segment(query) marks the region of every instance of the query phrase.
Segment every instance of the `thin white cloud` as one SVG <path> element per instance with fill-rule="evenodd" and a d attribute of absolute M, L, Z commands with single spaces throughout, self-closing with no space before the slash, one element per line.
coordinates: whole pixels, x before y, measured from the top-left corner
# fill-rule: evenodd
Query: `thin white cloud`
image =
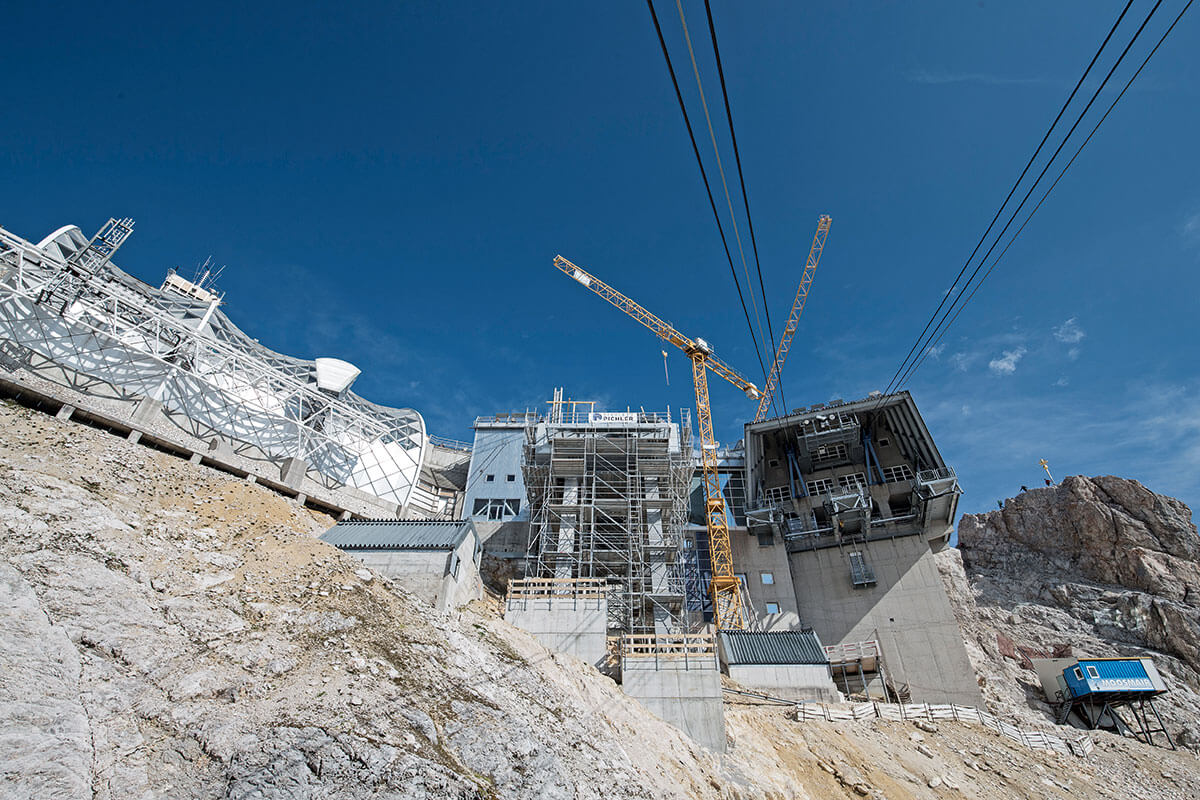
<path fill-rule="evenodd" d="M 1181 235 L 1188 239 L 1195 240 L 1200 240 L 1200 211 L 1197 211 L 1185 219 L 1180 227 L 1180 231 Z"/>
<path fill-rule="evenodd" d="M 1053 385 L 1057 387 L 1065 387 L 1069 385 L 1069 379 L 1064 376 L 1058 379 Z"/>
<path fill-rule="evenodd" d="M 1072 317 L 1053 329 L 1053 337 L 1060 342 L 1071 344 L 1076 344 L 1086 337 L 1086 332 L 1079 326 L 1076 317 Z"/>
<path fill-rule="evenodd" d="M 979 353 L 956 352 L 948 359 L 957 371 L 965 372 L 971 364 L 975 362 L 979 357 Z"/>
<path fill-rule="evenodd" d="M 1069 359 L 1074 360 L 1078 358 L 1080 354 L 1080 348 L 1077 347 L 1073 347 L 1068 350 L 1067 355 Z"/>
<path fill-rule="evenodd" d="M 990 370 L 995 374 L 1002 375 L 1011 375 L 1016 371 L 1017 365 L 1026 352 L 1025 347 L 1019 347 L 1014 350 L 1004 351 L 1001 357 L 990 361 L 988 365 Z"/>
<path fill-rule="evenodd" d="M 938 360 L 946 348 L 946 343 L 941 343 L 937 345 L 927 348 L 927 354 L 936 360 Z"/>

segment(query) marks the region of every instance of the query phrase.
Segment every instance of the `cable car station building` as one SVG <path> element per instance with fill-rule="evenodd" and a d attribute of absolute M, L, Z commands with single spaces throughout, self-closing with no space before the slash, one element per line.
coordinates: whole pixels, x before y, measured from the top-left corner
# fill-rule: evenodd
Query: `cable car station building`
<path fill-rule="evenodd" d="M 795 410 L 785 416 L 746 425 L 744 445 L 744 513 L 734 536 L 734 560 L 745 587 L 751 627 L 763 630 L 812 629 L 844 676 L 856 676 L 853 687 L 839 679 L 838 687 L 883 699 L 983 704 L 960 631 L 934 561 L 933 554 L 948 545 L 961 492 L 953 469 L 944 462 L 909 392 L 878 394 L 853 402 L 833 401 Z M 860 665 L 858 654 L 878 653 Z"/>

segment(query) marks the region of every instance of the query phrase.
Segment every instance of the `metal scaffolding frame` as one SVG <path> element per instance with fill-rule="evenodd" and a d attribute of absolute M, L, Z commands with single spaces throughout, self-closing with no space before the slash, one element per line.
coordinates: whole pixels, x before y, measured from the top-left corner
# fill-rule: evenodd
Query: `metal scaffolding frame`
<path fill-rule="evenodd" d="M 527 574 L 533 578 L 602 579 L 608 586 L 609 629 L 634 634 L 687 633 L 700 623 L 685 605 L 686 591 L 682 547 L 688 512 L 688 493 L 693 471 L 690 416 L 684 409 L 677 425 L 668 414 L 634 413 L 603 415 L 565 411 L 557 404 L 549 417 L 527 427 L 523 471 L 531 511 Z M 606 415 L 604 422 L 592 421 Z"/>
<path fill-rule="evenodd" d="M 405 509 L 422 472 L 428 442 L 420 414 L 410 409 L 393 409 L 371 403 L 342 387 L 332 390 L 319 386 L 320 364 L 273 352 L 238 329 L 220 309 L 220 296 L 171 275 L 161 289 L 144 283 L 117 268 L 109 259 L 132 230 L 133 220 L 110 220 L 90 241 L 74 226 L 66 226 L 36 245 L 0 228 L 0 356 L 9 369 L 21 368 L 89 396 L 110 400 L 159 402 L 168 420 L 194 438 L 225 440 L 240 456 L 277 463 L 293 458 L 303 461 L 311 478 L 332 489 L 350 485 Z"/>

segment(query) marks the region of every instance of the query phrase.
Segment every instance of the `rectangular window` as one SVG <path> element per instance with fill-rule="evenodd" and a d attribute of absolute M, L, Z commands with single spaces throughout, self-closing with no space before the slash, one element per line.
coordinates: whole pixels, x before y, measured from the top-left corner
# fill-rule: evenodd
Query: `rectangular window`
<path fill-rule="evenodd" d="M 848 452 L 845 444 L 841 443 L 827 445 L 823 445 L 816 448 L 812 455 L 812 461 L 814 466 L 831 463 L 847 459 Z"/>
<path fill-rule="evenodd" d="M 515 474 L 508 474 L 506 477 L 506 481 L 512 483 L 510 482 L 515 482 L 515 478 L 516 478 Z"/>
<path fill-rule="evenodd" d="M 1098 679 L 1099 675 L 1098 671 L 1096 667 L 1089 664 L 1086 668 L 1089 677 L 1093 679 Z"/>
<path fill-rule="evenodd" d="M 781 504 L 786 502 L 791 498 L 789 488 L 786 486 L 768 488 L 766 491 L 768 501 L 774 504 Z"/>
<path fill-rule="evenodd" d="M 886 437 L 881 437 L 878 441 L 878 445 L 881 447 L 886 447 L 890 445 L 890 439 Z"/>
<path fill-rule="evenodd" d="M 883 470 L 885 481 L 890 483 L 897 482 L 911 481 L 914 475 L 910 467 L 906 464 L 895 465 L 897 466 L 884 467 Z"/>
<path fill-rule="evenodd" d="M 817 496 L 831 493 L 833 489 L 833 480 L 821 478 L 808 481 L 806 485 L 809 495 L 813 496 Z"/>
<path fill-rule="evenodd" d="M 487 482 L 494 482 L 495 478 L 495 474 L 488 474 L 485 478 L 486 483 Z"/>
<path fill-rule="evenodd" d="M 459 575 L 460 560 L 457 553 L 451 553 L 450 559 L 449 574 L 455 579 L 457 579 Z"/>
<path fill-rule="evenodd" d="M 839 490 L 846 492 L 854 492 L 867 485 L 864 473 L 855 473 L 847 476 L 842 476 L 838 478 Z"/>
<path fill-rule="evenodd" d="M 766 602 L 765 605 L 765 613 L 770 615 L 779 614 L 779 605 L 774 602 Z"/>
<path fill-rule="evenodd" d="M 512 499 L 479 498 L 474 501 L 471 516 L 477 518 L 484 518 L 495 521 L 512 518 L 518 515 L 520 508 L 520 500 Z"/>
<path fill-rule="evenodd" d="M 780 459 L 770 459 L 768 462 L 769 467 L 776 468 L 780 466 Z"/>
<path fill-rule="evenodd" d="M 1076 679 L 1082 681 L 1083 679 L 1083 673 L 1077 665 L 1073 671 Z"/>
<path fill-rule="evenodd" d="M 775 581 L 774 582 L 774 577 L 772 572 L 760 572 L 760 578 L 763 585 L 773 585 Z"/>

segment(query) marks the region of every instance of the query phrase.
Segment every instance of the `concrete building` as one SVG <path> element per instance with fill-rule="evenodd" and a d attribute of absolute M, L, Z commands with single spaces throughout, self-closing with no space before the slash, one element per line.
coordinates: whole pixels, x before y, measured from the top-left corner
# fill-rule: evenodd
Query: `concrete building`
<path fill-rule="evenodd" d="M 522 465 L 529 499 L 528 578 L 565 580 L 601 579 L 608 588 L 609 629 L 611 633 L 688 633 L 698 621 L 687 614 L 681 552 L 687 513 L 687 491 L 693 471 L 689 421 L 675 422 L 669 414 L 648 412 L 596 412 L 592 403 L 563 401 L 558 391 L 550 414 L 525 427 L 526 443 Z"/>
<path fill-rule="evenodd" d="M 478 571 L 481 549 L 478 535 L 471 521 L 352 520 L 339 523 L 322 535 L 321 540 L 353 555 L 374 571 L 392 578 L 442 614 L 482 597 L 482 585 Z"/>
<path fill-rule="evenodd" d="M 734 562 L 742 569 L 754 628 L 777 629 L 797 618 L 800 627 L 811 628 L 826 644 L 851 653 L 859 643 L 876 642 L 879 662 L 895 696 L 914 700 L 979 705 L 982 701 L 952 610 L 932 556 L 948 544 L 960 491 L 954 471 L 945 463 L 908 392 L 845 403 L 838 401 L 798 410 L 786 416 L 747 425 L 744 447 L 747 493 L 745 527 L 734 536 Z"/>
<path fill-rule="evenodd" d="M 835 685 L 826 651 L 816 634 L 810 631 L 722 631 L 718 637 L 720 662 L 730 678 L 746 686 L 760 689 L 773 696 L 796 701 L 839 702 L 843 699 Z"/>
<path fill-rule="evenodd" d="M 477 417 L 474 423 L 474 440 L 470 465 L 465 483 L 463 516 L 473 520 L 484 546 L 482 573 L 486 582 L 497 591 L 505 591 L 510 579 L 524 574 L 524 561 L 529 540 L 529 508 L 522 464 L 526 442 L 526 427 L 537 422 L 538 416 L 535 412 L 523 411 Z"/>

